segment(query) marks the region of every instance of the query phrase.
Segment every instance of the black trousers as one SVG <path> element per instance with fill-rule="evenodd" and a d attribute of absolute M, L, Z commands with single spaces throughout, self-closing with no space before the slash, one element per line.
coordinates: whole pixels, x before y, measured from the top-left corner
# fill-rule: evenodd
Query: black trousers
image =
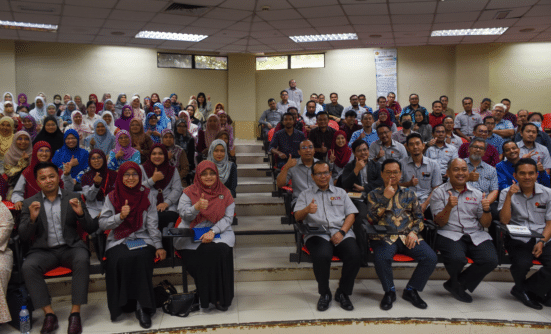
<path fill-rule="evenodd" d="M 367 205 L 363 202 L 354 201 L 354 203 L 359 212 L 356 216 L 354 224 L 352 228 L 355 235 L 358 246 L 360 251 L 361 263 L 363 266 L 367 266 L 368 260 L 369 247 L 365 230 L 363 227 L 363 219 L 367 219 Z"/>
<path fill-rule="evenodd" d="M 44 279 L 44 273 L 61 266 L 68 268 L 72 270 L 72 305 L 79 305 L 86 304 L 87 302 L 89 280 L 90 258 L 90 253 L 85 247 L 71 247 L 64 245 L 46 250 L 33 250 L 32 253 L 28 254 L 22 266 L 22 271 L 26 286 L 28 290 L 35 308 L 42 308 L 51 304 L 51 298 L 49 294 L 47 285 Z"/>
<path fill-rule="evenodd" d="M 442 254 L 445 266 L 450 276 L 450 282 L 454 288 L 460 284 L 471 292 L 473 292 L 487 274 L 497 267 L 498 263 L 497 253 L 492 240 L 487 240 L 481 243 L 477 246 L 473 243 L 469 235 L 465 235 L 456 242 L 451 239 L 438 234 L 436 243 L 436 247 Z M 468 264 L 467 256 L 474 261 L 466 270 L 462 269 Z"/>
<path fill-rule="evenodd" d="M 341 277 L 339 283 L 339 287 L 345 295 L 351 295 L 353 291 L 354 281 L 360 269 L 360 252 L 355 238 L 345 238 L 342 242 L 335 246 L 329 241 L 317 236 L 312 236 L 306 242 L 306 246 L 310 252 L 313 263 L 313 268 L 315 277 L 318 284 L 318 291 L 320 295 L 331 294 L 329 283 L 331 260 L 334 255 L 338 256 L 343 262 Z"/>
<path fill-rule="evenodd" d="M 505 245 L 510 257 L 511 263 L 510 271 L 517 287 L 530 291 L 542 297 L 551 291 L 551 244 L 544 245 L 542 254 L 536 259 L 542 263 L 542 268 L 527 279 L 526 276 L 533 264 L 532 262 L 534 258 L 532 252 L 537 240 L 533 238 L 527 243 L 507 237 Z"/>

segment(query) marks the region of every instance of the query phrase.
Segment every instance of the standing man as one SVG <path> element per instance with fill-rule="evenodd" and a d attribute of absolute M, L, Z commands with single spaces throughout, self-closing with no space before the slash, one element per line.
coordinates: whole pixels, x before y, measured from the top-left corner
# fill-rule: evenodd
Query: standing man
<path fill-rule="evenodd" d="M 453 121 L 455 118 L 455 111 L 451 108 L 448 107 L 449 98 L 445 95 L 442 95 L 439 99 L 442 104 L 442 113 L 452 118 Z"/>
<path fill-rule="evenodd" d="M 472 105 L 473 107 L 473 101 L 471 97 L 466 97 L 462 100 L 464 111 L 456 116 L 454 125 L 457 135 L 469 141 L 470 141 L 473 135 L 473 131 L 475 126 L 483 123 L 481 116 L 478 114 L 473 112 Z"/>
<path fill-rule="evenodd" d="M 80 310 L 82 304 L 87 304 L 89 279 L 90 253 L 86 245 L 81 239 L 77 231 L 77 222 L 89 234 L 96 232 L 99 226 L 91 217 L 86 208 L 80 200 L 80 195 L 75 193 L 64 190 L 59 187 L 60 180 L 57 166 L 50 162 L 40 162 L 34 168 L 34 175 L 41 191 L 23 202 L 19 232 L 22 241 L 33 241 L 22 265 L 22 272 L 35 309 L 42 308 L 45 316 L 41 333 L 50 333 L 58 329 L 58 321 L 51 304 L 51 299 L 44 278 L 45 273 L 59 266 L 63 266 L 72 270 L 72 309 L 69 317 L 68 334 L 78 334 L 82 333 Z"/>
<path fill-rule="evenodd" d="M 338 94 L 334 92 L 330 94 L 330 98 L 331 102 L 330 104 L 326 104 L 325 110 L 327 111 L 331 119 L 335 121 L 340 122 L 342 113 L 343 113 L 344 107 L 338 103 Z"/>
<path fill-rule="evenodd" d="M 349 146 L 352 147 L 352 144 L 358 139 L 362 139 L 370 146 L 374 142 L 378 140 L 379 138 L 377 134 L 377 131 L 373 129 L 373 115 L 369 113 L 364 113 L 361 119 L 362 129 L 357 131 L 353 133 L 351 138 L 349 142 Z"/>
<path fill-rule="evenodd" d="M 380 124 L 376 129 L 379 140 L 375 141 L 370 146 L 370 158 L 375 161 L 381 164 L 387 159 L 394 159 L 399 161 L 407 157 L 407 152 L 404 146 L 398 142 L 392 139 L 392 135 L 391 128 L 386 124 Z"/>
<path fill-rule="evenodd" d="M 442 123 L 444 119 L 447 115 L 443 113 L 443 104 L 439 101 L 434 101 L 432 104 L 432 112 L 429 116 L 429 123 L 433 128 L 437 125 Z"/>
<path fill-rule="evenodd" d="M 296 80 L 292 79 L 289 82 L 289 88 L 285 89 L 288 93 L 288 99 L 296 104 L 299 110 L 303 99 L 303 93 L 301 89 L 297 88 Z"/>
<path fill-rule="evenodd" d="M 393 111 L 393 113 L 395 117 L 401 114 L 402 110 L 402 109 L 399 103 L 396 99 L 396 94 L 393 92 L 389 92 L 387 95 L 387 108 Z"/>
<path fill-rule="evenodd" d="M 265 110 L 262 114 L 259 120 L 259 124 L 261 125 L 262 138 L 266 138 L 269 131 L 273 128 L 275 128 L 280 121 L 283 114 L 277 109 L 277 105 L 274 98 L 269 98 L 268 103 L 269 109 Z"/>
<path fill-rule="evenodd" d="M 493 133 L 500 136 L 505 139 L 509 139 L 515 135 L 514 125 L 508 120 L 504 119 L 505 112 L 506 106 L 500 103 L 494 106 L 492 113 L 496 123 L 494 128 Z"/>
<path fill-rule="evenodd" d="M 410 105 L 403 109 L 400 115 L 401 116 L 404 114 L 408 114 L 412 116 L 413 120 L 415 120 L 415 112 L 418 110 L 422 111 L 424 116 L 424 119 L 428 119 L 429 115 L 428 112 L 425 107 L 419 105 L 420 100 L 418 94 L 410 94 L 409 99 Z"/>
<path fill-rule="evenodd" d="M 277 109 L 280 113 L 282 115 L 287 112 L 289 107 L 294 107 L 298 109 L 299 106 L 294 102 L 289 100 L 289 95 L 287 91 L 283 89 L 280 93 L 280 95 L 281 101 L 277 103 Z"/>
<path fill-rule="evenodd" d="M 345 115 L 347 111 L 352 110 L 357 113 L 357 120 L 361 120 L 362 115 L 368 110 L 364 108 L 359 106 L 359 102 L 358 97 L 357 95 L 353 95 L 351 96 L 350 97 L 350 102 L 351 106 L 344 108 L 342 113 L 341 114 L 340 118 L 343 119 L 345 118 Z"/>
<path fill-rule="evenodd" d="M 426 150 L 425 155 L 427 157 L 437 161 L 439 163 L 441 175 L 443 176 L 443 180 L 448 180 L 444 176 L 447 170 L 448 162 L 458 157 L 458 152 L 454 145 L 446 143 L 446 132 L 443 125 L 440 124 L 432 129 L 433 136 L 435 140 L 433 144 L 431 139 L 431 146 Z"/>
<path fill-rule="evenodd" d="M 317 127 L 311 130 L 309 134 L 309 138 L 314 145 L 315 151 L 315 158 L 321 160 L 325 160 L 327 156 L 327 152 L 331 147 L 333 139 L 333 136 L 336 130 L 328 126 L 329 120 L 329 115 L 325 112 L 321 112 L 316 115 L 317 121 Z"/>
<path fill-rule="evenodd" d="M 535 182 L 538 176 L 536 163 L 531 159 L 519 159 L 515 167 L 514 179 L 518 180 L 518 185 L 514 182 L 512 186 L 501 191 L 499 206 L 500 216 L 500 223 L 523 226 L 543 235 L 543 238 L 518 237 L 506 236 L 505 247 L 509 254 L 511 261 L 510 271 L 515 283 L 510 293 L 527 306 L 534 309 L 543 309 L 540 300 L 547 306 L 551 306 L 551 246 L 548 242 L 551 238 L 551 190 Z M 528 278 L 526 276 L 533 264 L 532 262 L 535 257 L 543 266 Z"/>
<path fill-rule="evenodd" d="M 335 294 L 335 299 L 344 310 L 350 311 L 354 308 L 349 298 L 353 291 L 354 281 L 360 268 L 360 252 L 355 239 L 355 235 L 351 228 L 355 220 L 355 215 L 358 211 L 344 189 L 332 186 L 330 168 L 326 162 L 320 161 L 313 164 L 311 171 L 311 177 L 316 183 L 301 193 L 295 207 L 295 219 L 307 223 L 315 223 L 325 225 L 329 231 L 331 235 L 305 235 L 305 244 L 310 252 L 313 262 L 313 268 L 317 283 L 320 296 L 317 306 L 318 311 L 324 311 L 328 309 L 332 297 L 329 284 L 331 261 L 334 254 L 340 258 L 343 262 L 341 278 Z"/>
<path fill-rule="evenodd" d="M 278 159 L 278 168 L 280 168 L 286 163 L 288 158 L 292 155 L 296 157 L 298 154 L 299 145 L 305 138 L 303 133 L 295 128 L 295 119 L 292 113 L 287 112 L 282 117 L 283 129 L 275 133 L 269 146 L 271 153 L 277 155 Z"/>
<path fill-rule="evenodd" d="M 495 147 L 491 145 L 486 145 L 485 152 L 482 158 L 483 161 L 487 163 L 493 167 L 495 167 L 500 161 L 499 153 Z M 483 124 L 479 124 L 475 126 L 473 133 L 474 138 L 481 138 L 485 141 L 487 139 L 488 133 L 487 127 Z M 470 151 L 469 152 L 470 143 L 463 143 L 458 150 L 458 154 L 460 158 L 465 158 L 469 157 Z"/>
<path fill-rule="evenodd" d="M 385 293 L 380 305 L 381 309 L 386 310 L 391 309 L 393 304 L 396 300 L 396 291 L 393 279 L 392 263 L 394 255 L 398 253 L 407 255 L 417 260 L 418 264 L 402 295 L 403 299 L 409 301 L 417 308 L 426 309 L 427 305 L 419 296 L 418 291 L 423 291 L 425 285 L 437 265 L 437 256 L 428 244 L 421 239 L 418 234 L 423 228 L 423 212 L 414 191 L 398 185 L 402 172 L 400 163 L 393 159 L 387 159 L 382 164 L 381 176 L 386 186 L 375 189 L 368 194 L 367 203 L 368 208 L 367 217 L 369 223 L 375 225 L 389 226 L 394 228 L 399 234 L 373 236 L 371 243 L 375 258 L 375 268 Z"/>
<path fill-rule="evenodd" d="M 457 300 L 467 303 L 472 303 L 472 298 L 465 290 L 473 292 L 487 274 L 491 272 L 498 264 L 498 256 L 490 235 L 483 230 L 491 225 L 492 219 L 490 208 L 491 199 L 488 199 L 487 194 L 480 191 L 467 182 L 469 172 L 468 163 L 461 159 L 453 159 L 449 165 L 447 173 L 449 177 L 448 182 L 435 189 L 431 197 L 431 208 L 434 214 L 434 221 L 439 226 L 436 247 L 441 253 L 444 259 L 444 264 L 450 276 L 449 280 L 444 283 L 444 288 L 450 292 Z M 474 261 L 467 269 L 463 270 L 468 263 L 467 256 Z"/>

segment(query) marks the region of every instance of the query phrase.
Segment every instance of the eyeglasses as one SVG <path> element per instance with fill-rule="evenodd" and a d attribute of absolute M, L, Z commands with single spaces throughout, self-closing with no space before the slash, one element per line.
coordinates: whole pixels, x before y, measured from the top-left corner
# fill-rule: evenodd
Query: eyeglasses
<path fill-rule="evenodd" d="M 135 178 L 139 177 L 139 174 L 135 173 L 129 174 L 131 173 L 127 173 L 123 174 L 123 177 L 126 178 L 132 178 L 137 177 Z"/>
<path fill-rule="evenodd" d="M 485 147 L 477 146 L 471 146 L 471 148 L 479 150 L 485 150 Z"/>
<path fill-rule="evenodd" d="M 309 146 L 303 146 L 299 147 L 303 150 L 311 149 L 315 148 L 311 145 Z"/>
<path fill-rule="evenodd" d="M 322 176 L 328 176 L 332 173 L 328 171 L 324 172 L 313 173 L 315 174 L 313 175 L 319 177 Z"/>
<path fill-rule="evenodd" d="M 385 174 L 389 176 L 394 175 L 396 176 L 397 175 L 401 174 L 401 171 L 384 171 Z"/>
<path fill-rule="evenodd" d="M 38 150 L 38 153 L 50 153 L 52 152 L 48 149 L 42 149 Z"/>
<path fill-rule="evenodd" d="M 104 159 L 100 156 L 101 157 L 91 157 L 90 160 L 93 161 L 102 160 Z"/>
<path fill-rule="evenodd" d="M 478 130 L 479 133 L 484 134 L 488 133 L 488 131 L 486 130 Z"/>

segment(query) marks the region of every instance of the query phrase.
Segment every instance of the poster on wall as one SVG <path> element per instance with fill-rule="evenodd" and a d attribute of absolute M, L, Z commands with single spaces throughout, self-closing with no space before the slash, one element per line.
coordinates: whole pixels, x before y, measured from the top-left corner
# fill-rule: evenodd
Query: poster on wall
<path fill-rule="evenodd" d="M 386 97 L 389 92 L 393 92 L 398 96 L 397 87 L 397 72 L 396 68 L 397 62 L 397 49 L 374 49 L 375 55 L 376 77 L 377 96 L 384 96 Z"/>

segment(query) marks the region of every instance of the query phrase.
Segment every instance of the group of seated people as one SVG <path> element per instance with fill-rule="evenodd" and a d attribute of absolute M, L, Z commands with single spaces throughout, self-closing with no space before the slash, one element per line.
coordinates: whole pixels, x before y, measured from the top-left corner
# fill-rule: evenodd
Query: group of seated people
<path fill-rule="evenodd" d="M 326 110 L 338 105 L 337 94 L 331 93 L 331 102 L 318 110 L 319 102 L 314 94 L 306 104 L 306 112 L 315 115 L 316 122 L 309 125 L 308 117 L 298 115 L 298 108 L 291 106 L 269 128 L 282 129 L 274 132 L 268 148 L 275 159 L 276 184 L 279 188 L 288 187 L 292 189 L 291 210 L 297 223 L 318 223 L 329 227 L 329 235 L 306 235 L 304 239 L 306 248 L 311 256 L 320 296 L 317 307 L 321 311 L 328 309 L 332 297 L 328 282 L 331 259 L 334 254 L 343 261 L 342 275 L 335 297 L 343 309 L 352 310 L 351 296 L 355 277 L 361 265 L 366 263 L 370 246 L 373 251 L 375 268 L 385 293 L 380 305 L 383 310 L 389 310 L 396 298 L 392 274 L 393 255 L 400 253 L 414 258 L 418 264 L 402 295 L 405 300 L 422 309 L 428 307 L 417 292 L 422 291 L 437 262 L 436 252 L 440 252 L 450 277 L 443 286 L 458 301 L 472 303 L 471 295 L 482 279 L 498 265 L 498 253 L 491 233 L 493 219 L 505 225 L 525 226 L 542 237 L 505 236 L 505 246 L 511 261 L 511 273 L 515 283 L 510 293 L 527 306 L 536 309 L 551 305 L 551 206 L 549 136 L 541 127 L 543 115 L 522 110 L 515 115 L 509 112 L 510 101 L 505 99 L 491 107 L 491 101 L 484 98 L 479 109 L 473 109 L 473 100 L 467 97 L 462 100 L 464 112 L 449 115 L 446 95 L 432 104 L 432 114 L 419 105 L 419 95 L 410 94 L 410 105 L 400 111 L 390 107 L 398 105 L 394 93 L 378 99 L 379 109 L 375 112 L 358 105 L 358 95 L 351 96 L 351 107 L 341 108 L 341 116 Z M 436 242 L 430 246 L 422 237 L 427 220 L 433 221 L 437 232 Z M 387 234 L 367 235 L 364 224 L 387 226 Z M 543 265 L 536 273 L 526 278 L 535 258 Z M 362 200 L 352 202 L 346 192 L 362 193 Z M 333 120 L 339 123 L 338 130 L 327 125 Z M 464 271 L 469 258 L 473 263 Z"/>
<path fill-rule="evenodd" d="M 172 240 L 162 238 L 161 230 L 181 219 L 179 228 L 194 228 L 198 243 L 187 238 L 174 239 L 174 246 L 181 256 L 188 257 L 187 270 L 194 277 L 200 306 L 207 309 L 211 303 L 223 312 L 231 305 L 233 294 L 233 254 L 234 238 L 232 228 L 237 182 L 236 164 L 230 160 L 233 150 L 233 129 L 221 103 L 213 111 L 209 99 L 201 92 L 183 111 L 175 95 L 161 103 L 157 94 L 145 98 L 143 108 L 138 97 L 134 96 L 130 105 L 126 105 L 126 95 L 121 93 L 114 105 L 106 94 L 102 107 L 93 94 L 86 106 L 87 113 L 83 116 L 69 95 L 65 95 L 65 104 L 58 104 L 60 96 L 53 97 L 56 103 L 44 107 L 46 98 L 40 93 L 32 107 L 23 105 L 27 98 L 22 94 L 18 95 L 20 104 L 15 112 L 13 96 L 8 93 L 3 96 L 3 115 L 0 119 L 0 164 L 3 170 L 0 179 L 0 195 L 5 203 L 0 204 L 0 282 L 0 324 L 11 320 L 5 297 L 13 263 L 11 249 L 6 247 L 14 225 L 26 252 L 20 268 L 35 308 L 43 309 L 45 316 L 41 333 L 53 333 L 59 326 L 43 274 L 62 265 L 72 271 L 72 309 L 69 319 L 68 334 L 82 333 L 81 305 L 87 303 L 90 261 L 90 250 L 82 240 L 83 234 L 106 235 L 106 246 L 103 258 L 106 275 L 107 297 L 111 320 L 115 320 L 124 312 L 135 312 L 141 327 L 151 327 L 151 316 L 156 311 L 152 280 L 154 262 L 165 259 Z M 68 112 L 72 114 L 69 121 L 58 116 Z M 9 202 L 13 203 L 14 216 L 6 209 Z"/>

